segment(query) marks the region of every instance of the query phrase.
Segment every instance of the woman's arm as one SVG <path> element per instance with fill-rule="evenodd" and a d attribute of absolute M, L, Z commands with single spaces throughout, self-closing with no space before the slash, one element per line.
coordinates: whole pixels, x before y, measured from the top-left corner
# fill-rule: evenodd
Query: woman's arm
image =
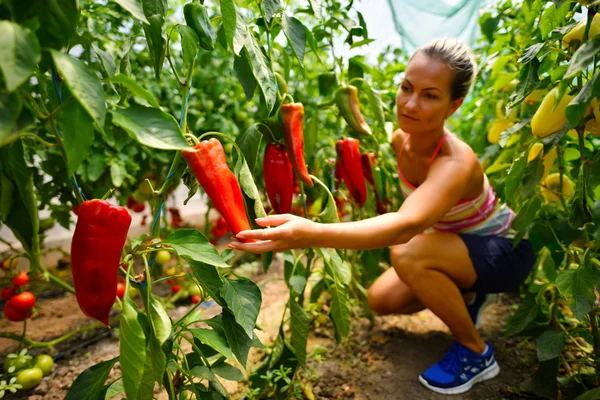
<path fill-rule="evenodd" d="M 257 220 L 260 226 L 276 226 L 273 228 L 240 232 L 237 236 L 241 239 L 252 239 L 260 241 L 253 243 L 232 242 L 231 247 L 242 250 L 259 253 L 274 250 L 313 247 L 356 249 L 370 249 L 386 247 L 407 242 L 413 237 L 433 225 L 461 199 L 468 188 L 474 167 L 468 162 L 447 157 L 438 159 L 430 170 L 426 181 L 415 190 L 406 200 L 398 212 L 386 214 L 360 221 L 332 224 L 315 223 L 307 219 L 291 215 L 276 215 Z"/>

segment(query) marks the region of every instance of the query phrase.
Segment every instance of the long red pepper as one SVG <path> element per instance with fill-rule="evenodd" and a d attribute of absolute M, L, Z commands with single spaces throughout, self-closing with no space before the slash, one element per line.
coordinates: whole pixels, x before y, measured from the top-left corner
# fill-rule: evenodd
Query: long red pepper
<path fill-rule="evenodd" d="M 242 192 L 239 184 L 233 172 L 229 169 L 223 147 L 217 139 L 213 138 L 202 141 L 191 149 L 182 151 L 182 156 L 194 173 L 198 181 L 209 197 L 214 206 L 224 218 L 234 234 L 251 229 L 246 213 Z"/>
<path fill-rule="evenodd" d="M 283 104 L 280 109 L 280 115 L 284 128 L 285 146 L 289 157 L 297 177 L 307 185 L 313 187 L 313 182 L 309 175 L 304 158 L 304 142 L 303 121 L 304 109 L 302 103 L 291 103 L 289 104 Z"/>
<path fill-rule="evenodd" d="M 341 168 L 340 173 L 351 195 L 361 208 L 363 207 L 367 197 L 366 185 L 362 167 L 360 151 L 359 145 L 360 143 L 357 139 L 351 138 L 336 141 L 336 150 L 338 157 L 338 161 L 337 168 Z"/>
<path fill-rule="evenodd" d="M 265 182 L 266 191 L 271 205 L 277 214 L 288 213 L 291 211 L 294 191 L 294 179 L 292 166 L 286 153 L 285 147 L 281 144 L 277 144 L 270 143 L 266 147 L 263 163 L 263 171 Z"/>
<path fill-rule="evenodd" d="M 369 153 L 365 153 L 361 155 L 361 161 L 364 175 L 366 179 L 371 185 L 376 197 L 376 210 L 378 214 L 383 214 L 387 212 L 387 208 L 384 202 L 380 199 L 375 187 L 375 184 L 373 176 L 373 166 L 376 165 L 376 158 L 375 153 L 371 152 Z"/>
<path fill-rule="evenodd" d="M 108 325 L 109 321 L 108 317 L 116 298 L 117 290 L 117 283 L 119 264 L 131 222 L 131 217 L 126 208 L 114 205 L 104 200 L 89 200 L 81 204 L 78 208 L 78 218 L 71 246 L 71 254 L 72 272 L 76 297 L 81 310 L 88 316 Z"/>

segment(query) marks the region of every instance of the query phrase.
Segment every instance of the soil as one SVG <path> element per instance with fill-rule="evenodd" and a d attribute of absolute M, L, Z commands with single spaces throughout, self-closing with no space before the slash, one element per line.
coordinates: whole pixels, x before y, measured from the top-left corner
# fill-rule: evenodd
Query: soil
<path fill-rule="evenodd" d="M 308 353 L 318 348 L 325 359 L 317 361 L 310 356 L 304 373 L 306 385 L 312 388 L 315 399 L 447 399 L 449 396 L 437 395 L 420 385 L 418 375 L 442 357 L 452 343 L 452 338 L 446 326 L 433 314 L 427 310 L 413 315 L 376 317 L 373 325 L 365 318 L 355 318 L 349 340 L 344 344 L 335 344 L 330 323 L 313 331 L 309 339 Z M 485 311 L 481 331 L 484 337 L 494 344 L 501 372 L 495 379 L 477 385 L 468 393 L 451 397 L 455 399 L 514 399 L 521 398 L 511 391 L 532 374 L 536 360 L 534 347 L 521 339 L 505 337 L 502 332 L 518 301 L 515 296 L 503 295 Z M 114 358 L 119 354 L 118 330 L 101 328 L 87 332 L 59 345 L 50 354 L 58 358 L 52 373 L 33 389 L 12 395 L 7 393 L 6 399 L 64 399 L 71 384 L 82 371 L 99 362 Z M 93 322 L 82 314 L 73 295 L 54 291 L 38 299 L 39 312 L 27 323 L 27 337 L 37 341 L 47 341 Z M 283 275 L 281 262 L 275 261 L 267 274 L 257 270 L 252 271 L 254 281 L 262 285 L 263 301 L 258 323 L 264 330 L 257 332 L 262 342 L 268 344 L 275 339 L 288 293 L 285 283 L 279 278 Z M 235 400 L 241 398 L 245 390 L 244 383 L 222 381 Z M 21 334 L 24 325 L 1 319 L 0 331 Z M 0 339 L 0 354 L 3 358 L 7 353 L 16 349 L 18 343 L 8 339 Z M 172 318 L 182 316 L 192 305 L 183 304 L 168 311 Z M 217 305 L 202 305 L 203 317 L 207 318 L 220 312 Z M 252 349 L 248 365 L 257 364 L 261 352 Z M 118 362 L 110 374 L 109 382 L 121 376 Z M 156 399 L 166 399 L 166 395 L 157 388 Z M 41 349 L 32 349 L 30 355 L 40 354 Z"/>

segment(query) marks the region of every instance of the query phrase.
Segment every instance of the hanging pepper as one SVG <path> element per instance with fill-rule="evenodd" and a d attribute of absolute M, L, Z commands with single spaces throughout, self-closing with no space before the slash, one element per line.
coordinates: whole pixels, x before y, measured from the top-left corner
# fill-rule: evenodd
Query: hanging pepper
<path fill-rule="evenodd" d="M 367 197 L 366 185 L 362 166 L 359 146 L 360 142 L 356 139 L 352 138 L 347 138 L 336 142 L 336 150 L 338 158 L 338 164 L 337 168 L 340 168 L 340 173 L 351 195 L 361 208 L 363 207 Z"/>
<path fill-rule="evenodd" d="M 214 50 L 214 45 L 216 36 L 213 25 L 212 25 L 205 6 L 195 1 L 184 6 L 184 15 L 187 25 L 195 31 L 199 39 L 200 45 L 203 49 L 210 51 Z"/>
<path fill-rule="evenodd" d="M 367 135 L 372 135 L 372 132 L 369 126 L 366 122 L 360 110 L 360 105 L 358 97 L 358 91 L 356 87 L 351 85 L 346 85 L 339 87 L 335 94 L 335 100 L 342 116 L 350 128 L 360 134 Z"/>
<path fill-rule="evenodd" d="M 281 120 L 284 128 L 285 146 L 290 160 L 297 177 L 307 185 L 313 187 L 313 182 L 309 175 L 304 158 L 304 142 L 303 123 L 304 109 L 302 103 L 282 104 L 280 111 Z"/>
<path fill-rule="evenodd" d="M 282 144 L 275 144 L 271 143 L 267 145 L 263 162 L 263 170 L 267 194 L 271 205 L 277 214 L 289 213 L 291 211 L 294 188 L 294 179 L 292 166 L 287 155 L 285 148 Z"/>
<path fill-rule="evenodd" d="M 111 205 L 107 200 L 89 200 L 82 203 L 78 208 L 78 218 L 72 241 L 71 252 L 72 272 L 76 297 L 79 305 L 84 314 L 105 324 L 109 324 L 109 314 L 115 301 L 117 290 L 119 264 L 131 222 L 131 217 L 125 207 Z"/>
<path fill-rule="evenodd" d="M 193 149 L 182 150 L 182 156 L 209 197 L 214 206 L 224 218 L 235 235 L 243 230 L 251 229 L 246 213 L 241 188 L 233 172 L 229 169 L 223 147 L 217 139 L 213 138 L 199 142 Z"/>
<path fill-rule="evenodd" d="M 531 130 L 534 135 L 541 138 L 549 135 L 561 129 L 567 121 L 565 110 L 573 98 L 574 96 L 565 93 L 559 103 L 555 105 L 559 92 L 558 88 L 553 88 L 543 99 L 538 109 L 531 120 Z"/>

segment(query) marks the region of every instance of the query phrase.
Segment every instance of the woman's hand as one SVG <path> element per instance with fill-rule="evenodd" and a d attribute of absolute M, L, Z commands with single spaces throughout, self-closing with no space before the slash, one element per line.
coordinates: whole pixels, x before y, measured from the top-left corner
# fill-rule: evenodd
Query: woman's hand
<path fill-rule="evenodd" d="M 258 225 L 266 227 L 270 226 L 274 228 L 240 231 L 229 245 L 229 248 L 245 251 L 258 254 L 271 251 L 281 251 L 291 249 L 296 249 L 310 247 L 314 247 L 318 242 L 317 237 L 319 224 L 304 218 L 289 214 L 281 214 L 255 219 Z M 252 242 L 243 243 L 235 238 L 243 239 L 256 240 Z"/>

